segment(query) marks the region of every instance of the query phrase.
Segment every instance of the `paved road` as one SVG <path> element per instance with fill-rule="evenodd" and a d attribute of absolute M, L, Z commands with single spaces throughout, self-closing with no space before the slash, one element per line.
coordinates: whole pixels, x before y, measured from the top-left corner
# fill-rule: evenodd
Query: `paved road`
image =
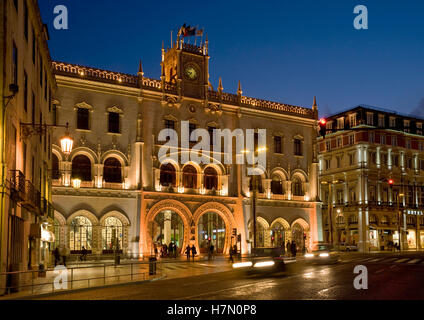
<path fill-rule="evenodd" d="M 424 299 L 424 291 L 422 287 L 424 280 L 424 254 L 414 253 L 400 254 L 343 254 L 342 262 L 334 265 L 311 265 L 301 260 L 284 273 L 278 273 L 263 275 L 248 275 L 239 270 L 234 270 L 211 274 L 157 281 L 148 283 L 124 285 L 108 288 L 93 289 L 80 292 L 69 293 L 41 298 L 45 299 L 68 300 L 81 299 L 85 300 L 96 299 L 155 300 L 220 300 L 245 299 L 249 300 L 296 299 Z M 353 284 L 355 275 L 353 271 L 356 265 L 365 265 L 368 270 L 368 290 L 355 290 Z"/>

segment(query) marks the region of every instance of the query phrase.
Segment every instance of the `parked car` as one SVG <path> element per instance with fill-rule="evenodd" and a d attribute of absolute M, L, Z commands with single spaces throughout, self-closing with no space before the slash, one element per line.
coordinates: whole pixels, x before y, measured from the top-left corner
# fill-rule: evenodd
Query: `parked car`
<path fill-rule="evenodd" d="M 297 262 L 295 258 L 291 258 L 284 256 L 283 251 L 281 247 L 275 248 L 253 248 L 251 254 L 248 258 L 241 262 L 233 263 L 233 269 L 242 269 L 248 271 L 249 273 L 264 272 L 285 271 L 287 265 Z"/>
<path fill-rule="evenodd" d="M 358 249 L 357 245 L 345 243 L 341 243 L 339 246 L 339 250 L 342 251 L 358 251 Z"/>
<path fill-rule="evenodd" d="M 323 264 L 332 263 L 336 263 L 340 261 L 340 256 L 338 251 L 330 244 L 318 244 L 310 253 L 306 253 L 305 256 L 307 262 L 316 263 L 325 263 Z"/>

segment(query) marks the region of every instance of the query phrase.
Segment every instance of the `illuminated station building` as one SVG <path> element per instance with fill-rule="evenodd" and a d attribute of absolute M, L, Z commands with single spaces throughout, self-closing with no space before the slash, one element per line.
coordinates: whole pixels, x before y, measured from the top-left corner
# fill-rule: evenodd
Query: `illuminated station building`
<path fill-rule="evenodd" d="M 211 242 L 218 253 L 228 254 L 231 246 L 241 237 L 237 247 L 247 254 L 252 246 L 253 239 L 251 178 L 248 174 L 246 164 L 237 164 L 235 146 L 232 151 L 233 164 L 225 164 L 223 160 L 224 150 L 210 154 L 217 161 L 207 165 L 193 161 L 163 163 L 158 157 L 160 147 L 165 143 L 158 138 L 162 129 L 174 129 L 180 137 L 182 121 L 188 121 L 189 132 L 201 127 L 211 133 L 216 129 L 241 129 L 244 133 L 248 129 L 266 129 L 266 148 L 258 152 L 266 152 L 266 163 L 259 181 L 256 205 L 257 227 L 257 246 L 279 246 L 289 241 L 295 240 L 299 249 L 309 248 L 322 237 L 320 206 L 318 195 L 318 163 L 315 148 L 318 109 L 316 103 L 310 109 L 243 96 L 240 82 L 236 94 L 224 93 L 222 79 L 215 90 L 209 82 L 209 67 L 208 40 L 198 46 L 188 44 L 179 39 L 168 49 L 162 48 L 161 76 L 159 80 L 145 77 L 140 61 L 137 76 L 60 62 L 52 62 L 58 87 L 54 106 L 56 122 L 69 123 L 75 146 L 69 156 L 63 154 L 59 145 L 59 135 L 54 138 L 52 147 L 53 193 L 56 244 L 67 246 L 73 255 L 79 253 L 84 246 L 93 256 L 105 256 L 118 250 L 128 257 L 148 256 L 164 244 L 175 243 L 180 251 L 194 244 L 200 253 L 205 253 Z M 179 144 L 174 151 L 179 156 L 187 154 L 196 143 L 190 140 L 189 149 Z"/>
<path fill-rule="evenodd" d="M 345 243 L 359 245 L 360 251 L 385 250 L 393 250 L 393 245 L 400 245 L 402 250 L 419 249 L 424 248 L 424 137 L 423 127 L 424 119 L 401 115 L 395 112 L 368 106 L 359 106 L 332 116 L 326 119 L 326 136 L 318 138 L 319 160 L 319 174 L 320 196 L 323 202 L 323 214 L 324 240 L 336 244 Z"/>

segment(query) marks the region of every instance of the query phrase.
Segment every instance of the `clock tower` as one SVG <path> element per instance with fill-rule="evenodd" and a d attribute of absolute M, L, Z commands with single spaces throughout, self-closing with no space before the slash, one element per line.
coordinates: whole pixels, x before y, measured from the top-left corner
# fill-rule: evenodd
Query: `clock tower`
<path fill-rule="evenodd" d="M 172 48 L 166 51 L 162 48 L 162 76 L 165 80 L 165 82 L 171 83 L 177 86 L 181 93 L 182 98 L 187 97 L 189 98 L 204 99 L 208 90 L 209 78 L 209 69 L 208 40 L 206 39 L 205 43 L 198 46 L 186 43 L 185 44 L 183 39 L 178 39 L 177 42 L 172 43 Z"/>

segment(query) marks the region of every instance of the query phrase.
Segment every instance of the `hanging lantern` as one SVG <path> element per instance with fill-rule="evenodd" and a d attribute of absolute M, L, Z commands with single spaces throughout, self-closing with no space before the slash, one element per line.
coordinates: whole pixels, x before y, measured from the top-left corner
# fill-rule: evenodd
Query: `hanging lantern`
<path fill-rule="evenodd" d="M 69 132 L 68 125 L 67 123 L 67 129 L 64 137 L 60 140 L 62 152 L 66 155 L 70 155 L 70 154 L 72 151 L 73 143 L 73 139 L 69 136 Z"/>

